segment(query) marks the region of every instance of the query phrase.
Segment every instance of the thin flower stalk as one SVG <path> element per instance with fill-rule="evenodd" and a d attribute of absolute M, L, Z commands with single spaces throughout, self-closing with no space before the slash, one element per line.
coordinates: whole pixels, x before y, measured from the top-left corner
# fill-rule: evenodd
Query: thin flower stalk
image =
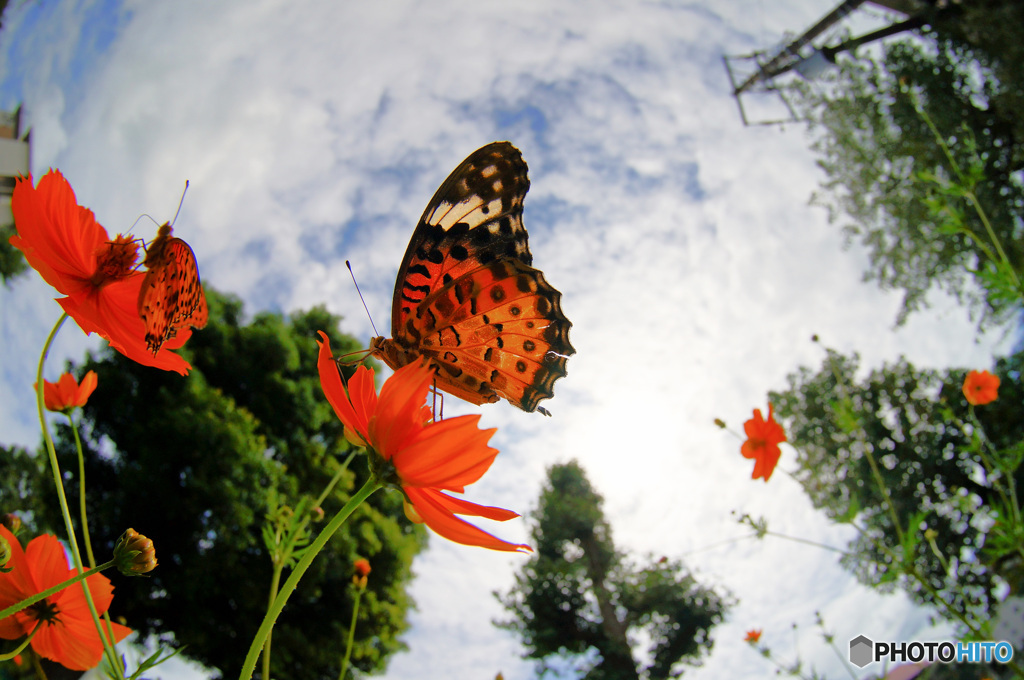
<path fill-rule="evenodd" d="M 76 537 L 63 484 L 63 480 L 54 445 L 45 418 L 43 367 L 50 348 L 57 333 L 69 316 L 65 311 L 61 316 L 45 341 L 38 363 L 36 381 L 37 410 L 43 436 L 66 533 L 71 550 L 74 568 L 82 574 L 83 566 L 81 554 Z M 123 680 L 122 668 L 114 646 L 114 639 L 109 629 L 104 627 L 89 589 L 83 584 L 82 588 L 93 620 L 104 646 L 104 650 L 108 663 L 114 671 L 116 680 Z"/>
<path fill-rule="evenodd" d="M 994 263 L 1002 265 L 1010 275 L 1018 291 L 1024 296 L 1024 287 L 994 231 L 986 213 L 973 189 L 973 184 L 968 182 L 943 137 L 926 111 L 921 105 L 915 92 L 911 91 L 910 94 L 915 110 L 924 121 L 942 150 L 958 180 L 961 193 L 975 211 L 987 232 L 992 244 L 998 253 L 998 258 L 994 255 L 987 245 L 970 229 L 964 227 L 959 230 L 976 242 Z"/>
<path fill-rule="evenodd" d="M 74 436 L 77 452 L 79 471 L 79 499 L 82 533 L 89 567 L 94 568 L 96 564 L 92 547 L 87 514 L 86 497 L 85 469 L 83 449 L 77 425 L 71 415 L 67 414 L 69 423 Z"/>
<path fill-rule="evenodd" d="M 303 513 L 298 525 L 285 536 L 278 534 L 280 548 L 271 555 L 273 568 L 268 605 L 268 610 L 272 608 L 279 593 L 280 581 L 283 570 L 292 558 L 298 541 L 304 535 L 311 518 L 310 513 Z M 353 450 L 342 464 L 338 471 L 326 486 L 322 493 L 313 503 L 311 507 L 320 508 L 343 476 L 355 455 Z M 272 631 L 268 635 L 264 646 L 262 660 L 262 677 L 271 678 L 270 670 L 272 635 Z"/>
<path fill-rule="evenodd" d="M 356 569 L 358 573 L 353 577 L 353 585 L 355 592 L 355 596 L 351 620 L 347 638 L 346 652 L 342 662 L 338 680 L 344 680 L 348 670 L 352 651 L 354 644 L 354 635 L 361 598 L 366 588 L 367 578 L 367 574 L 369 571 L 369 563 L 364 560 L 361 560 L 356 562 Z"/>
<path fill-rule="evenodd" d="M 39 592 L 0 611 L 0 621 L 49 597 L 58 593 L 69 587 L 109 568 L 115 566 L 115 560 L 111 561 L 79 573 L 65 581 Z"/>
<path fill-rule="evenodd" d="M 0 661 L 13 660 L 26 649 L 30 644 L 32 640 L 42 627 L 43 622 L 41 619 L 35 627 L 17 647 L 8 653 L 0 654 Z"/>
<path fill-rule="evenodd" d="M 277 619 L 305 572 L 326 544 L 357 507 L 383 485 L 372 476 L 357 493 L 353 495 L 341 510 L 337 513 L 304 553 L 267 612 L 251 644 L 239 676 L 240 680 L 249 680 L 252 676 L 261 651 Z"/>

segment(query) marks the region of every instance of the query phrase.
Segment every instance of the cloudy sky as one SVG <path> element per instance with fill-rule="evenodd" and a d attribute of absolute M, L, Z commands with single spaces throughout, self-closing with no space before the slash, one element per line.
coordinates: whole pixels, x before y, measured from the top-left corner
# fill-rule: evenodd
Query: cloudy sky
<path fill-rule="evenodd" d="M 821 611 L 840 644 L 861 633 L 877 639 L 907 640 L 928 635 L 928 612 L 857 586 L 828 551 L 781 541 L 718 543 L 747 534 L 731 512 L 766 515 L 773 530 L 841 546 L 850 535 L 821 519 L 786 473 L 796 454 L 785 446 L 781 469 L 768 484 L 750 480 L 752 464 L 738 455 L 740 440 L 712 425 L 717 416 L 737 430 L 798 365 L 819 366 L 823 354 L 810 335 L 843 352 L 860 351 L 866 368 L 905 355 L 919 367 L 990 366 L 992 354 L 1007 347 L 997 336 L 977 342 L 966 314 L 941 297 L 901 329 L 892 328 L 900 299 L 861 282 L 865 254 L 843 248 L 838 230 L 808 200 L 820 179 L 802 127 L 743 127 L 722 66 L 722 54 L 745 54 L 804 29 L 832 8 L 829 0 L 727 1 L 556 0 L 529 2 L 308 2 L 293 0 L 15 2 L 0 35 L 0 109 L 23 103 L 33 142 L 32 172 L 58 167 L 110 232 L 128 230 L 142 213 L 161 223 L 174 215 L 185 179 L 192 183 L 174 231 L 194 247 L 205 282 L 243 298 L 250 313 L 265 309 L 287 312 L 322 304 L 345 316 L 345 330 L 369 341 L 372 331 L 343 264 L 351 259 L 378 328 L 388 329 L 393 280 L 415 222 L 439 183 L 471 151 L 493 140 L 510 140 L 524 153 L 532 183 L 524 214 L 535 264 L 561 293 L 576 353 L 547 406 L 554 418 L 522 413 L 504 403 L 483 408 L 483 426 L 500 428 L 493 442 L 503 453 L 468 498 L 525 512 L 531 509 L 548 465 L 577 457 L 602 495 L 619 547 L 636 553 L 684 557 L 706 584 L 730 590 L 741 602 L 715 631 L 715 653 L 690 679 L 765 675 L 773 669 L 741 641 L 746 630 L 760 627 L 777 657 L 804 660 L 834 678 L 847 674 L 814 629 L 814 611 Z M 409 651 L 392 658 L 385 679 L 532 677 L 516 639 L 489 624 L 503 615 L 490 591 L 507 589 L 524 558 L 454 545 L 436 537 L 417 561 Z M 4 443 L 36 444 L 31 387 L 39 348 L 59 313 L 52 291 L 33 273 L 1 293 L 0 330 L 4 351 L 0 423 Z M 68 325 L 48 363 L 47 377 L 55 379 L 64 358 L 80 359 L 90 341 Z M 508 540 L 527 541 L 526 522 L 515 520 L 492 529 Z M 156 226 L 144 220 L 132 231 L 148 240 Z M 164 678 L 200 677 L 177 665 Z"/>

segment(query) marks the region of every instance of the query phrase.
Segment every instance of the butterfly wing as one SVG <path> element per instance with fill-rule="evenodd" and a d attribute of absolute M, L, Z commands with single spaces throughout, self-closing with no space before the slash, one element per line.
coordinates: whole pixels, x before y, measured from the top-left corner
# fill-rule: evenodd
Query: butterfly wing
<path fill-rule="evenodd" d="M 187 326 L 201 328 L 206 325 L 208 318 L 208 309 L 201 283 L 194 253 L 185 241 L 170 236 L 170 225 L 164 225 L 146 252 L 144 263 L 148 270 L 141 287 L 138 302 L 138 312 L 146 326 L 146 342 L 149 349 L 155 354 L 165 342 L 176 335 L 178 330 Z"/>
<path fill-rule="evenodd" d="M 494 142 L 474 152 L 455 169 L 431 199 L 416 228 L 398 273 L 392 307 L 392 340 L 377 338 L 373 344 L 374 352 L 394 369 L 426 355 L 437 368 L 435 386 L 477 405 L 504 399 L 525 410 L 546 412 L 537 402 L 553 395 L 553 382 L 566 374 L 566 357 L 575 352 L 568 340 L 570 323 L 560 309 L 560 293 L 546 282 L 541 271 L 534 269 L 522 216 L 524 199 L 529 187 L 527 167 L 519 151 L 507 142 Z"/>

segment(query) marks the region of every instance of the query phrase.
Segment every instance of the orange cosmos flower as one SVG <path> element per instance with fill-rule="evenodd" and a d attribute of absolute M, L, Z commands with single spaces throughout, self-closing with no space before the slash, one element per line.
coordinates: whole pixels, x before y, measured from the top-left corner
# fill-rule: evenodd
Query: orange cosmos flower
<path fill-rule="evenodd" d="M 469 415 L 433 422 L 426 400 L 433 373 L 424 360 L 399 368 L 384 385 L 378 398 L 374 385 L 374 371 L 360 365 L 346 388 L 332 356 L 328 337 L 320 331 L 318 370 L 325 395 L 344 425 L 348 440 L 365 446 L 386 465 L 390 466 L 388 482 L 400 486 L 406 497 L 406 514 L 413 521 L 423 523 L 445 538 L 463 544 L 507 551 L 530 551 L 527 545 L 508 543 L 460 519 L 456 515 L 478 516 L 505 522 L 520 515 L 509 510 L 479 505 L 449 496 L 445 492 L 463 493 L 464 487 L 477 481 L 491 465 L 498 451 L 486 445 L 496 429 L 481 430 L 477 427 L 480 415 Z"/>
<path fill-rule="evenodd" d="M 57 383 L 52 383 L 44 379 L 44 404 L 48 410 L 58 412 L 67 412 L 76 407 L 84 406 L 97 385 L 97 374 L 93 371 L 89 371 L 84 377 L 80 385 L 70 373 L 66 373 L 61 376 Z"/>
<path fill-rule="evenodd" d="M 752 644 L 758 642 L 762 634 L 762 629 L 752 629 L 746 633 L 744 641 Z"/>
<path fill-rule="evenodd" d="M 101 660 L 103 645 L 92 619 L 81 583 L 77 583 L 47 598 L 0 621 L 0 638 L 11 640 L 20 638 L 39 628 L 30 645 L 40 656 L 57 662 L 72 670 L 85 670 L 95 667 Z M 0 527 L 0 533 L 10 544 L 12 551 L 9 573 L 0 574 L 0 610 L 75 576 L 77 571 L 69 568 L 63 548 L 53 535 L 45 535 L 33 539 L 23 551 L 17 540 L 6 528 Z M 111 605 L 113 587 L 104 575 L 95 574 L 85 579 L 98 612 L 102 614 Z M 116 640 L 120 641 L 132 632 L 130 628 L 111 622 Z"/>
<path fill-rule="evenodd" d="M 1000 379 L 987 371 L 971 371 L 965 379 L 962 390 L 968 402 L 973 405 L 985 405 L 997 399 Z"/>
<path fill-rule="evenodd" d="M 368 581 L 368 575 L 371 571 L 371 567 L 367 559 L 359 559 L 354 562 L 355 573 L 352 578 L 352 583 L 357 587 L 363 590 L 367 587 Z"/>
<path fill-rule="evenodd" d="M 781 456 L 781 451 L 778 445 L 786 440 L 783 429 L 773 418 L 772 407 L 769 403 L 767 421 L 763 419 L 760 409 L 754 409 L 753 418 L 744 423 L 744 429 L 748 439 L 742 444 L 741 452 L 744 457 L 755 459 L 755 466 L 752 475 L 753 480 L 763 476 L 765 483 L 770 478 Z"/>
<path fill-rule="evenodd" d="M 22 251 L 30 265 L 51 285 L 66 297 L 56 300 L 87 334 L 97 333 L 106 339 L 114 349 L 140 364 L 186 374 L 191 367 L 183 358 L 169 351 L 161 351 L 155 356 L 147 350 L 144 325 L 136 306 L 145 274 L 136 270 L 138 244 L 134 239 L 120 235 L 111 240 L 106 230 L 96 221 L 92 211 L 78 205 L 72 188 L 59 171 L 50 170 L 34 188 L 31 179 L 18 179 L 12 197 L 12 208 L 17 235 L 10 237 L 10 243 Z M 180 348 L 192 333 L 186 329 L 165 345 L 167 350 Z"/>

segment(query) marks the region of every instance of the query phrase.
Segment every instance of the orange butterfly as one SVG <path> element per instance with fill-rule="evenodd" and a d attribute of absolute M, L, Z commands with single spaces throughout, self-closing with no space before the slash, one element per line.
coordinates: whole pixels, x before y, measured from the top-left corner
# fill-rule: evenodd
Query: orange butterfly
<path fill-rule="evenodd" d="M 566 358 L 576 352 L 567 338 L 571 324 L 560 309 L 561 293 L 548 284 L 540 270 L 534 269 L 522 220 L 523 202 L 529 187 L 526 164 L 520 152 L 508 142 L 494 142 L 475 151 L 458 166 L 435 193 L 419 221 L 399 269 L 392 305 L 392 339 L 377 336 L 371 340 L 371 352 L 394 370 L 426 355 L 435 369 L 435 387 L 474 404 L 493 403 L 502 398 L 527 412 L 537 411 L 550 415 L 538 402 L 553 396 L 553 382 L 566 374 Z"/>
<path fill-rule="evenodd" d="M 206 325 L 208 318 L 208 308 L 199 276 L 195 255 L 186 242 L 171 235 L 172 229 L 168 222 L 159 228 L 157 236 L 147 248 L 143 264 L 148 270 L 141 287 L 138 300 L 138 312 L 146 326 L 146 344 L 155 355 L 166 341 L 175 336 L 179 330 L 186 327 L 201 328 Z"/>

